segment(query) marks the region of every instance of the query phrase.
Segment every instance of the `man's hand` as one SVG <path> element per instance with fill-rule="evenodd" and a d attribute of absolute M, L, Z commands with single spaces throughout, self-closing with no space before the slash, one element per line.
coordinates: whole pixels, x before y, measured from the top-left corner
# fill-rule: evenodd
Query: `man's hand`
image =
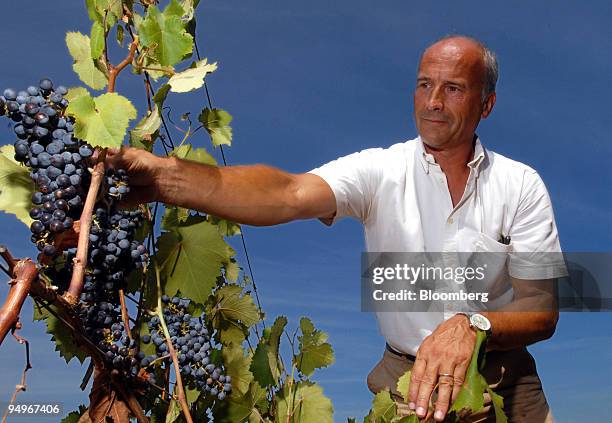
<path fill-rule="evenodd" d="M 109 168 L 126 170 L 129 178 L 130 192 L 122 203 L 123 206 L 129 207 L 144 203 L 155 201 L 160 199 L 159 184 L 159 180 L 164 169 L 170 165 L 168 159 L 159 157 L 144 150 L 140 149 L 123 147 L 119 148 L 108 149 L 106 156 L 106 164 Z"/>
<path fill-rule="evenodd" d="M 419 348 L 411 375 L 409 394 L 409 405 L 411 409 L 416 409 L 417 417 L 422 418 L 428 416 L 429 401 L 436 384 L 438 384 L 438 396 L 435 406 L 434 420 L 442 422 L 451 404 L 455 400 L 464 382 L 467 369 L 469 365 L 476 341 L 476 332 L 470 326 L 466 315 L 457 315 L 441 323 L 430 336 L 425 339 Z"/>

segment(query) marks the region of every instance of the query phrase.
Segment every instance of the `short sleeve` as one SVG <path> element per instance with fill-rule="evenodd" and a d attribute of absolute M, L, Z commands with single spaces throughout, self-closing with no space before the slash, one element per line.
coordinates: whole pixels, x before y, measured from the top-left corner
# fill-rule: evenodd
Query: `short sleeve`
<path fill-rule="evenodd" d="M 319 176 L 327 182 L 334 194 L 336 201 L 336 213 L 330 221 L 322 220 L 325 224 L 329 225 L 344 217 L 354 217 L 363 223 L 367 220 L 381 176 L 381 162 L 383 149 L 379 148 L 368 149 L 342 157 L 325 164 L 308 172 Z"/>
<path fill-rule="evenodd" d="M 562 254 L 551 201 L 545 185 L 540 176 L 533 169 L 529 169 L 525 172 L 516 215 L 511 228 L 511 236 L 513 248 L 513 253 L 510 258 L 510 275 L 516 278 L 529 280 L 538 279 L 546 279 L 562 277 L 567 275 L 567 271 Z"/>

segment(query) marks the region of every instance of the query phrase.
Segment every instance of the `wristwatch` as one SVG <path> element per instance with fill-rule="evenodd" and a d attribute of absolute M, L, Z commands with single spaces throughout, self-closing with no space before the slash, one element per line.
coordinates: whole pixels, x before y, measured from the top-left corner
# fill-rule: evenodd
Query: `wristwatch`
<path fill-rule="evenodd" d="M 484 331 L 489 337 L 492 333 L 492 326 L 490 320 L 482 314 L 473 312 L 460 312 L 456 314 L 462 314 L 469 318 L 470 327 L 476 330 Z"/>

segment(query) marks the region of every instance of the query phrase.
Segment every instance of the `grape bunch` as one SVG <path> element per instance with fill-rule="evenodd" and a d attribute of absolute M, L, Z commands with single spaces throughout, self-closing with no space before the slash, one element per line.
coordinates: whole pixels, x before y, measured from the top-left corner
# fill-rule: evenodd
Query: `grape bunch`
<path fill-rule="evenodd" d="M 68 102 L 64 97 L 68 90 L 62 86 L 54 87 L 50 79 L 42 79 L 38 86 L 30 86 L 24 91 L 17 92 L 10 88 L 5 90 L 0 98 L 0 115 L 6 114 L 15 124 L 13 129 L 18 139 L 14 144 L 15 152 L 15 159 L 30 168 L 30 176 L 35 184 L 36 190 L 32 196 L 33 206 L 30 211 L 30 215 L 34 220 L 31 226 L 32 240 L 43 254 L 50 257 L 56 255 L 57 251 L 53 241 L 55 236 L 71 228 L 75 220 L 79 220 L 90 178 L 87 168 L 87 159 L 93 155 L 93 148 L 73 135 L 74 121 L 64 114 Z"/>
<path fill-rule="evenodd" d="M 186 298 L 170 297 L 163 295 L 161 299 L 163 304 L 163 314 L 168 330 L 172 344 L 176 352 L 180 368 L 180 372 L 189 387 L 202 389 L 220 400 L 224 399 L 231 390 L 231 377 L 223 374 L 222 369 L 211 362 L 211 353 L 213 349 L 213 344 L 209 331 L 203 323 L 203 318 L 192 317 L 189 313 L 190 300 Z M 150 335 L 144 335 L 142 341 L 146 343 L 153 342 L 156 348 L 156 355 L 145 357 L 141 362 L 142 367 L 148 367 L 152 361 L 161 358 L 169 361 L 167 341 L 158 316 L 153 316 L 148 323 Z"/>
<path fill-rule="evenodd" d="M 15 124 L 13 129 L 18 139 L 14 144 L 16 160 L 30 168 L 30 176 L 35 184 L 30 215 L 34 220 L 31 226 L 32 240 L 43 254 L 55 263 L 45 266 L 44 271 L 61 291 L 67 288 L 72 274 L 76 248 L 67 248 L 58 252 L 56 245 L 57 236 L 73 227 L 74 222 L 80 219 L 91 179 L 88 167 L 94 148 L 74 136 L 74 120 L 64 114 L 69 101 L 63 97 L 68 91 L 62 86 L 54 87 L 53 82 L 45 77 L 39 84 L 18 92 L 9 88 L 0 97 L 0 115 L 7 115 Z M 89 236 L 88 262 L 80 301 L 79 314 L 85 333 L 100 349 L 112 367 L 135 373 L 142 357 L 138 356 L 134 341 L 128 339 L 121 317 L 118 294 L 119 289 L 125 289 L 127 278 L 131 270 L 144 266 L 147 259 L 145 247 L 135 239 L 135 232 L 145 219 L 141 210 L 130 211 L 117 209 L 116 204 L 129 190 L 127 175 L 124 170 L 106 170 L 104 195 L 96 203 Z"/>

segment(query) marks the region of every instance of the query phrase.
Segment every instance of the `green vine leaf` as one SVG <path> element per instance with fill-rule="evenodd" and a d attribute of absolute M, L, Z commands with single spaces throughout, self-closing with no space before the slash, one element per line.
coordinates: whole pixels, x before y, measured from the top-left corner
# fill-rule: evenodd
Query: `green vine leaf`
<path fill-rule="evenodd" d="M 14 147 L 10 145 L 5 145 L 0 148 L 0 210 L 15 215 L 20 221 L 29 226 L 33 221 L 28 214 L 31 207 L 31 196 L 35 189 L 34 184 L 29 175 L 27 168 L 14 160 Z"/>
<path fill-rule="evenodd" d="M 408 403 L 409 401 L 409 388 L 411 376 L 411 371 L 409 370 L 403 375 L 398 379 L 397 385 L 396 389 L 402 396 L 405 402 Z"/>
<path fill-rule="evenodd" d="M 195 62 L 190 68 L 182 72 L 174 74 L 168 81 L 168 83 L 171 87 L 171 91 L 178 93 L 185 93 L 199 88 L 203 86 L 206 75 L 213 72 L 217 69 L 217 62 L 208 64 L 206 58 L 198 62 Z"/>
<path fill-rule="evenodd" d="M 236 223 L 208 214 L 206 219 L 213 224 L 217 226 L 222 236 L 233 236 L 240 235 L 241 231 L 240 225 Z"/>
<path fill-rule="evenodd" d="M 215 416 L 215 422 L 218 417 L 220 422 L 225 423 L 232 423 L 249 421 L 250 422 L 261 422 L 259 415 L 261 414 L 257 409 L 257 405 L 262 402 L 267 402 L 266 397 L 266 390 L 260 387 L 258 383 L 254 382 L 250 384 L 247 394 L 240 396 L 233 392 L 229 397 L 227 408 L 219 417 Z"/>
<path fill-rule="evenodd" d="M 191 54 L 193 46 L 193 37 L 185 30 L 185 23 L 181 20 L 184 10 L 176 0 L 171 0 L 170 4 L 166 7 L 163 13 L 154 5 L 148 7 L 146 17 L 139 26 L 138 30 L 141 42 L 144 47 L 151 49 L 156 60 L 163 66 L 172 66 L 180 62 L 187 56 Z"/>
<path fill-rule="evenodd" d="M 222 349 L 222 354 L 224 366 L 228 375 L 232 377 L 232 382 L 233 392 L 239 394 L 246 394 L 253 379 L 253 375 L 250 370 L 252 359 L 251 355 L 244 355 L 243 348 L 239 343 L 234 345 L 230 345 Z"/>
<path fill-rule="evenodd" d="M 76 344 L 71 330 L 61 321 L 46 309 L 35 305 L 34 308 L 33 320 L 38 321 L 45 321 L 47 328 L 47 333 L 52 335 L 51 340 L 55 342 L 55 350 L 59 352 L 61 357 L 63 357 L 67 363 L 76 357 L 82 364 L 87 357 L 86 353 Z M 57 315 L 59 312 L 55 306 L 51 305 L 50 308 L 54 310 Z"/>
<path fill-rule="evenodd" d="M 91 46 L 91 42 L 89 37 L 78 32 L 68 32 L 66 35 L 66 44 L 71 55 L 74 61 L 73 65 L 73 69 L 82 81 L 93 89 L 100 90 L 104 88 L 108 81 L 107 76 L 96 66 L 92 57 Z"/>
<path fill-rule="evenodd" d="M 496 423 L 507 423 L 508 421 L 507 417 L 504 411 L 503 412 L 504 402 L 503 397 L 497 394 L 487 385 L 487 392 L 489 393 L 494 408 L 496 419 Z"/>
<path fill-rule="evenodd" d="M 452 418 L 454 415 L 460 418 L 465 415 L 479 411 L 484 407 L 484 393 L 488 388 L 488 384 L 483 376 L 479 373 L 478 366 L 479 366 L 478 359 L 481 348 L 486 337 L 486 332 L 478 331 L 475 345 L 470 364 L 466 373 L 466 380 L 455 401 L 450 408 L 447 417 Z M 496 415 L 498 411 L 496 408 Z"/>
<path fill-rule="evenodd" d="M 188 209 L 184 208 L 171 206 L 167 206 L 163 216 L 161 225 L 163 230 L 171 230 L 177 227 L 184 226 L 187 220 L 190 215 Z"/>
<path fill-rule="evenodd" d="M 372 407 L 369 415 L 367 416 L 372 423 L 385 422 L 391 421 L 394 416 L 396 416 L 397 410 L 397 406 L 395 402 L 391 397 L 389 390 L 384 390 L 375 395 L 372 403 Z"/>
<path fill-rule="evenodd" d="M 171 153 L 171 155 L 178 158 L 183 159 L 194 161 L 200 163 L 215 166 L 217 165 L 217 163 L 213 156 L 208 153 L 205 148 L 195 148 L 190 144 L 184 144 L 174 149 Z"/>
<path fill-rule="evenodd" d="M 101 57 L 104 50 L 104 29 L 99 22 L 95 21 L 92 25 L 90 36 L 90 42 L 91 56 L 93 60 L 99 59 Z"/>
<path fill-rule="evenodd" d="M 205 303 L 211 291 L 216 285 L 217 279 L 221 274 L 222 266 L 228 262 L 235 252 L 222 238 L 215 227 L 198 216 L 189 216 L 184 225 L 175 227 L 161 235 L 158 239 L 158 250 L 157 259 L 161 266 L 162 288 L 164 292 L 170 295 L 175 295 L 177 291 L 198 303 Z"/>
<path fill-rule="evenodd" d="M 258 310 L 250 294 L 243 294 L 241 286 L 232 284 L 221 287 L 215 294 L 216 303 L 215 312 L 216 317 L 225 320 L 236 323 L 239 322 L 249 327 L 259 322 L 260 318 Z"/>
<path fill-rule="evenodd" d="M 232 130 L 229 124 L 232 120 L 232 116 L 224 110 L 220 109 L 212 109 L 205 108 L 198 117 L 198 119 L 204 126 L 210 135 L 214 146 L 218 146 L 224 144 L 231 145 L 232 139 Z"/>
<path fill-rule="evenodd" d="M 130 132 L 130 146 L 143 149 L 152 152 L 154 141 L 158 138 L 159 134 L 158 130 L 159 130 L 161 123 L 161 117 L 157 105 L 155 105 L 152 111 L 147 113 L 147 114 Z"/>
<path fill-rule="evenodd" d="M 154 94 L 153 100 L 156 105 L 157 105 L 159 111 L 163 109 L 163 104 L 165 101 L 167 97 L 168 92 L 170 91 L 170 87 L 168 84 L 164 84 L 164 85 L 160 87 L 155 95 Z"/>
<path fill-rule="evenodd" d="M 71 102 L 80 97 L 84 95 L 89 95 L 89 92 L 86 88 L 82 87 L 73 87 L 69 89 L 68 90 L 68 91 L 64 98 Z"/>
<path fill-rule="evenodd" d="M 296 384 L 286 384 L 281 392 L 277 395 L 276 416 L 276 422 L 282 422 L 291 421 L 303 423 L 329 423 L 333 422 L 333 407 L 331 401 L 324 395 L 321 387 L 310 382 L 299 382 Z M 292 416 L 291 419 L 287 418 L 290 412 Z"/>
<path fill-rule="evenodd" d="M 66 113 L 76 119 L 74 136 L 89 142 L 92 146 L 109 147 L 117 147 L 121 146 L 129 121 L 136 117 L 136 110 L 128 99 L 116 93 L 106 93 L 93 99 L 89 94 L 79 96 L 68 105 Z"/>
<path fill-rule="evenodd" d="M 325 332 L 315 329 L 310 319 L 303 317 L 300 321 L 300 328 L 302 332 L 302 336 L 297 337 L 300 341 L 299 348 L 300 353 L 294 357 L 294 361 L 298 369 L 302 373 L 307 376 L 311 376 L 316 368 L 323 368 L 333 364 L 335 360 L 332 346 L 327 342 L 328 336 Z"/>
<path fill-rule="evenodd" d="M 273 370 L 276 366 L 272 358 L 272 354 L 268 345 L 264 342 L 260 342 L 257 347 L 249 370 L 252 372 L 254 378 L 261 387 L 266 388 L 277 383 L 278 378 L 278 374 L 275 374 Z"/>

